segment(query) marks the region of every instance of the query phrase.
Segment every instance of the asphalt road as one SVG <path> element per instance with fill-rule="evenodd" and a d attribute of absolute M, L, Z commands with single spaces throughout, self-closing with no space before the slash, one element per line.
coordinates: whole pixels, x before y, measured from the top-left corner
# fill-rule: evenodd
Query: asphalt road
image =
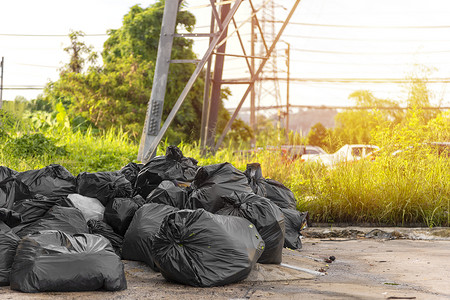
<path fill-rule="evenodd" d="M 221 287 L 207 288 L 196 288 L 167 282 L 160 274 L 153 271 L 145 265 L 138 262 L 124 261 L 129 289 L 119 292 L 45 293 L 35 294 L 28 294 L 12 291 L 7 287 L 0 288 L 0 299 L 196 299 L 352 299 L 450 299 L 450 229 L 410 229 L 390 228 L 373 232 L 373 228 L 311 228 L 306 230 L 301 251 L 284 249 L 282 265 L 258 265 L 245 281 Z M 335 261 L 326 260 L 331 256 L 335 256 Z"/>

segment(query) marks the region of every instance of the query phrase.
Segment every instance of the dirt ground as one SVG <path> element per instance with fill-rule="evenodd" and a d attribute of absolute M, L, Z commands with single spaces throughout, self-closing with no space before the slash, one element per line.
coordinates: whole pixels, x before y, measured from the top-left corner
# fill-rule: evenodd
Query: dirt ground
<path fill-rule="evenodd" d="M 241 282 L 221 287 L 207 288 L 198 288 L 169 283 L 160 275 L 142 263 L 129 261 L 124 261 L 128 285 L 128 290 L 117 292 L 48 293 L 28 294 L 12 291 L 7 287 L 0 288 L 0 299 L 196 299 L 297 299 L 301 298 L 306 299 L 450 299 L 450 229 L 413 229 L 383 228 L 377 231 L 372 228 L 358 228 L 310 228 L 305 231 L 302 250 L 294 250 L 284 249 L 282 265 L 257 265 L 248 278 Z M 326 260 L 331 256 L 335 256 L 335 261 Z"/>

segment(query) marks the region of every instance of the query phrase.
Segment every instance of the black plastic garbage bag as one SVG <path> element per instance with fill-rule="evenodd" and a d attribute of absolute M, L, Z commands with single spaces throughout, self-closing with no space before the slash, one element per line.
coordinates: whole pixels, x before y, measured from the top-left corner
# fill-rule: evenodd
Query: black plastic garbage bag
<path fill-rule="evenodd" d="M 178 210 L 177 208 L 167 205 L 154 203 L 150 203 L 143 206 L 136 212 L 130 225 L 124 237 L 122 252 L 123 259 L 139 261 L 145 262 L 148 265 L 155 271 L 159 271 L 154 262 L 152 248 L 153 239 L 157 232 L 158 232 L 162 222 L 167 215 Z"/>
<path fill-rule="evenodd" d="M 91 291 L 102 289 L 109 291 L 117 291 L 126 289 L 127 287 L 123 264 L 112 248 L 110 242 L 103 236 L 87 234 L 70 235 L 61 231 L 44 231 L 24 238 L 20 241 L 11 271 L 11 289 L 29 293 L 40 292 L 58 292 Z"/>
<path fill-rule="evenodd" d="M 222 163 L 202 167 L 198 170 L 192 185 L 193 190 L 189 197 L 189 208 L 196 209 L 201 208 L 214 213 L 224 207 L 223 196 L 228 196 L 234 192 L 240 192 L 251 193 L 252 190 L 248 183 L 247 177 L 244 174 L 229 163 Z"/>
<path fill-rule="evenodd" d="M 18 236 L 23 237 L 30 234 L 40 231 L 47 230 L 60 230 L 65 232 L 69 234 L 88 233 L 89 231 L 87 226 L 86 221 L 80 210 L 76 208 L 65 207 L 57 206 L 53 206 L 44 216 L 36 221 L 27 224 L 23 224 L 13 228 L 13 230 Z"/>
<path fill-rule="evenodd" d="M 250 163 L 252 164 L 247 164 L 247 167 L 244 173 L 247 177 L 248 178 L 248 182 L 252 189 L 255 194 L 265 197 L 266 193 L 265 187 L 263 183 L 265 179 L 262 174 L 262 170 L 260 164 L 258 163 Z"/>
<path fill-rule="evenodd" d="M 217 215 L 210 213 L 202 209 L 196 210 L 182 210 L 168 215 L 164 220 L 159 231 L 156 235 L 152 247 L 156 264 L 164 277 L 168 280 L 194 286 L 206 287 L 226 285 L 245 279 L 249 274 L 262 253 L 264 246 L 264 242 L 253 224 L 241 217 Z"/>
<path fill-rule="evenodd" d="M 22 220 L 23 223 L 27 223 L 35 221 L 39 219 L 47 213 L 49 209 L 56 205 L 59 199 L 57 198 L 50 198 L 40 195 L 35 195 L 35 197 L 30 199 L 26 199 L 15 202 L 13 208 L 14 211 L 21 214 Z"/>
<path fill-rule="evenodd" d="M 27 185 L 32 193 L 39 194 L 50 197 L 61 196 L 67 196 L 67 195 L 75 192 L 76 188 L 76 179 L 67 169 L 60 165 L 56 164 L 52 164 L 41 169 L 22 172 L 17 175 L 17 178 Z"/>
<path fill-rule="evenodd" d="M 7 232 L 11 230 L 11 228 L 2 221 L 0 221 L 0 232 Z"/>
<path fill-rule="evenodd" d="M 282 208 L 281 211 L 283 212 L 285 219 L 285 223 L 286 229 L 284 247 L 292 249 L 302 249 L 301 234 L 301 230 L 306 227 L 308 212 L 300 212 L 296 210 Z"/>
<path fill-rule="evenodd" d="M 61 196 L 57 197 L 52 197 L 48 199 L 53 200 L 55 200 L 55 205 L 65 207 L 75 207 L 74 203 L 66 196 Z"/>
<path fill-rule="evenodd" d="M 264 251 L 258 261 L 259 263 L 276 264 L 280 264 L 282 261 L 282 254 L 285 238 L 285 229 L 284 216 L 279 207 L 278 207 L 269 200 L 253 193 L 233 193 L 231 196 L 224 197 L 225 203 L 225 207 L 218 211 L 217 214 L 243 217 L 255 225 L 265 243 Z"/>
<path fill-rule="evenodd" d="M 184 188 L 177 186 L 174 182 L 165 180 L 154 190 L 147 196 L 146 203 L 158 203 L 168 205 L 179 208 L 179 209 L 183 209 L 187 208 L 187 202 L 190 192 L 190 188 Z"/>
<path fill-rule="evenodd" d="M 15 176 L 19 173 L 18 172 L 9 168 L 5 166 L 0 166 L 0 182 L 10 177 Z"/>
<path fill-rule="evenodd" d="M 143 166 L 143 164 L 139 164 L 132 162 L 129 163 L 121 169 L 118 172 L 124 175 L 127 180 L 130 181 L 133 186 L 134 186 L 135 183 L 138 175 Z"/>
<path fill-rule="evenodd" d="M 102 221 L 91 219 L 87 222 L 87 224 L 89 228 L 89 233 L 94 234 L 98 234 L 103 236 L 109 240 L 115 251 L 118 255 L 120 255 L 122 246 L 123 244 L 123 237 L 118 234 L 114 232 L 113 228 L 106 223 Z"/>
<path fill-rule="evenodd" d="M 12 209 L 15 201 L 17 201 L 25 199 L 32 198 L 32 194 L 29 189 L 27 185 L 26 185 L 15 177 L 10 177 L 0 182 L 0 208 Z"/>
<path fill-rule="evenodd" d="M 271 179 L 265 179 L 265 183 L 266 195 L 265 197 L 269 199 L 281 208 L 296 209 L 297 202 L 294 195 L 292 191 L 281 183 L 275 180 Z"/>
<path fill-rule="evenodd" d="M 0 232 L 0 286 L 5 286 L 9 285 L 11 267 L 13 263 L 16 252 L 17 247 L 20 240 L 20 238 L 12 232 L 10 231 L 8 232 Z"/>
<path fill-rule="evenodd" d="M 139 205 L 130 198 L 114 198 L 108 202 L 105 208 L 104 217 L 104 221 L 112 227 L 115 232 L 122 236 L 124 235 L 128 227 L 132 220 L 135 213 L 139 208 Z"/>
<path fill-rule="evenodd" d="M 146 200 L 141 196 L 138 194 L 137 194 L 131 198 L 138 206 L 139 208 L 143 206 L 145 203 L 146 205 Z"/>
<path fill-rule="evenodd" d="M 127 180 L 123 174 L 119 174 L 116 172 L 100 172 L 94 173 L 82 172 L 77 175 L 77 193 L 88 197 L 97 198 L 105 207 L 109 200 L 118 197 L 130 197 L 132 193 L 132 184 Z"/>
<path fill-rule="evenodd" d="M 247 169 L 244 173 L 247 177 L 250 185 L 254 193 L 267 198 L 273 202 L 281 208 L 285 208 L 296 209 L 296 204 L 297 202 L 294 195 L 292 191 L 281 183 L 275 180 L 271 179 L 267 179 L 262 176 L 262 172 L 261 167 L 259 163 L 253 163 L 247 165 Z"/>
<path fill-rule="evenodd" d="M 181 164 L 181 168 L 183 169 L 183 178 L 178 179 L 174 178 L 176 180 L 190 182 L 194 179 L 196 172 L 199 167 L 198 165 L 197 167 L 198 162 L 196 159 L 189 157 L 185 157 L 182 152 L 178 147 L 174 146 L 169 146 L 166 150 L 166 157 L 167 159 L 171 159 L 177 161 Z"/>
<path fill-rule="evenodd" d="M 22 217 L 20 213 L 13 211 L 15 210 L 11 210 L 4 208 L 0 208 L 0 221 L 4 222 L 8 227 L 14 227 L 22 223 Z"/>
<path fill-rule="evenodd" d="M 198 168 L 196 159 L 184 157 L 180 149 L 175 146 L 169 146 L 166 151 L 166 156 L 158 156 L 151 159 L 142 169 L 139 173 L 136 182 L 136 192 L 145 198 L 164 180 L 175 180 L 183 182 L 192 182 L 193 179 Z"/>

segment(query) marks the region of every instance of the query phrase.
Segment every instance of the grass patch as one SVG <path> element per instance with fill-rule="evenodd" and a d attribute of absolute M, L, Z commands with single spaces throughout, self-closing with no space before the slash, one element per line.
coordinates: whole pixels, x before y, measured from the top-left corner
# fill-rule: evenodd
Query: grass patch
<path fill-rule="evenodd" d="M 257 162 L 261 164 L 264 176 L 281 182 L 293 191 L 298 201 L 297 208 L 301 211 L 308 211 L 313 222 L 328 223 L 347 223 L 360 224 L 365 223 L 398 226 L 421 225 L 430 227 L 450 225 L 450 162 L 448 158 L 431 153 L 406 153 L 401 156 L 381 155 L 374 161 L 362 161 L 329 169 L 321 165 L 283 159 L 280 151 L 261 151 L 257 153 L 241 155 L 231 147 L 222 149 L 214 156 L 210 155 L 202 156 L 198 145 L 182 144 L 178 145 L 185 155 L 199 160 L 199 166 L 227 162 L 244 171 L 248 163 Z M 119 129 L 114 129 L 98 134 L 90 130 L 73 132 L 70 128 L 58 127 L 53 129 L 31 133 L 21 128 L 11 131 L 1 137 L 0 164 L 19 171 L 41 168 L 53 163 L 61 164 L 75 175 L 83 171 L 92 172 L 118 170 L 131 161 L 136 161 L 139 146 L 129 139 L 126 133 Z M 167 145 L 158 148 L 158 155 L 164 155 Z"/>

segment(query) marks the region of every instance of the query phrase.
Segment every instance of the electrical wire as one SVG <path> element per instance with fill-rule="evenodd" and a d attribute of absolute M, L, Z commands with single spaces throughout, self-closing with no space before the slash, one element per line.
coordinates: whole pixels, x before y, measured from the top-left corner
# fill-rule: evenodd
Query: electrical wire
<path fill-rule="evenodd" d="M 333 24 L 324 24 L 314 23 L 294 22 L 290 22 L 289 25 L 295 25 L 308 26 L 321 27 L 344 28 L 350 28 L 373 29 L 445 29 L 450 29 L 450 25 L 422 25 L 418 26 L 414 25 L 355 25 Z M 271 23 L 284 23 L 280 20 L 266 20 L 266 22 Z"/>
<path fill-rule="evenodd" d="M 16 34 L 0 33 L 0 36 L 17 37 L 67 37 L 69 36 L 68 34 L 62 35 L 64 34 Z M 105 33 L 103 34 L 84 34 L 83 37 L 90 37 L 103 36 L 107 36 L 109 35 Z"/>
<path fill-rule="evenodd" d="M 373 38 L 362 38 L 358 37 L 352 38 L 337 37 L 323 36 L 298 35 L 288 34 L 284 34 L 283 37 L 296 38 L 307 39 L 330 40 L 346 41 L 359 42 L 450 42 L 450 40 L 441 39 L 437 40 L 432 40 L 426 39 L 428 40 L 416 39 L 395 39 Z M 241 34 L 244 35 L 246 34 Z"/>
<path fill-rule="evenodd" d="M 403 63 L 393 62 L 389 63 L 371 62 L 364 63 L 354 62 L 331 62 L 312 60 L 302 60 L 290 59 L 291 62 L 294 62 L 310 64 L 315 64 L 336 65 L 347 65 L 356 66 L 354 65 L 361 66 L 409 66 L 414 64 L 408 63 Z M 450 64 L 450 62 L 444 62 L 440 61 L 442 62 L 431 62 L 421 63 L 424 64 L 428 64 L 432 65 L 433 64 L 446 65 Z"/>
<path fill-rule="evenodd" d="M 450 49 L 448 50 L 425 51 L 411 52 L 357 52 L 337 51 L 327 50 L 309 49 L 291 48 L 291 51 L 303 52 L 314 53 L 333 54 L 354 55 L 409 55 L 428 54 L 449 53 L 450 53 Z"/>

